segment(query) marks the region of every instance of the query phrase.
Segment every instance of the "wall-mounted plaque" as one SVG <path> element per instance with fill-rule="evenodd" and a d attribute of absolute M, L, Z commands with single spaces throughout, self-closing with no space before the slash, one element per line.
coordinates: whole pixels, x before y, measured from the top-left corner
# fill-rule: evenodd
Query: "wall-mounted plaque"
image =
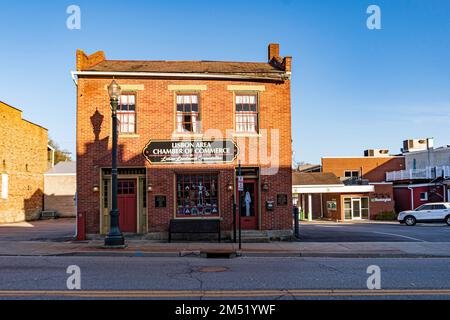
<path fill-rule="evenodd" d="M 159 195 L 155 196 L 155 207 L 158 208 L 166 208 L 167 205 L 166 196 L 162 195 Z"/>
<path fill-rule="evenodd" d="M 287 194 L 277 194 L 277 204 L 278 206 L 282 206 L 287 205 L 288 199 L 288 198 Z"/>
<path fill-rule="evenodd" d="M 227 139 L 228 140 L 197 140 L 169 141 L 153 140 L 148 143 L 144 149 L 143 152 L 144 157 L 152 164 L 194 164 L 217 163 L 229 163 L 235 160 L 239 153 L 239 149 L 235 142 Z"/>

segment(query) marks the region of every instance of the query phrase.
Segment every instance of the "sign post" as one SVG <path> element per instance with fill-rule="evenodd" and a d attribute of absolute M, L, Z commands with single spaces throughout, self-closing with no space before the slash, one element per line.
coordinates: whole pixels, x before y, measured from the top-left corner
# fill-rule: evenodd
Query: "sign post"
<path fill-rule="evenodd" d="M 238 211 L 239 217 L 238 215 L 239 223 L 239 250 L 243 249 L 242 248 L 242 232 L 241 219 L 242 211 L 241 213 L 242 208 L 242 204 L 241 201 L 242 197 L 241 196 L 241 192 L 245 190 L 244 189 L 243 177 L 241 174 L 241 163 L 239 160 L 238 171 L 238 203 L 239 207 Z"/>

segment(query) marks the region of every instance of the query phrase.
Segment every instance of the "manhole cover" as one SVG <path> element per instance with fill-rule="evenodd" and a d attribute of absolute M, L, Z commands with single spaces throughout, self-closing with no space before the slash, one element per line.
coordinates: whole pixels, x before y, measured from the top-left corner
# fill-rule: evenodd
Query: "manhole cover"
<path fill-rule="evenodd" d="M 210 273 L 225 272 L 229 270 L 228 268 L 224 267 L 210 266 L 212 267 L 203 267 L 198 270 L 200 272 L 206 273 Z"/>

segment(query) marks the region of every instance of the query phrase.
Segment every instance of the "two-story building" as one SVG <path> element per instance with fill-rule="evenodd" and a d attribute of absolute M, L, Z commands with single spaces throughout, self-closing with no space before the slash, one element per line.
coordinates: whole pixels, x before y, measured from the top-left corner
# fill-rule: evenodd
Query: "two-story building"
<path fill-rule="evenodd" d="M 291 100 L 290 95 L 291 57 L 280 57 L 278 44 L 270 44 L 268 51 L 268 60 L 263 62 L 175 61 L 141 61 L 107 60 L 102 51 L 89 56 L 81 51 L 77 51 L 77 71 L 72 73 L 77 85 L 77 160 L 78 230 L 84 230 L 89 238 L 108 233 L 111 202 L 111 155 L 112 121 L 107 87 L 114 78 L 122 89 L 118 110 L 119 126 L 118 154 L 119 166 L 118 198 L 121 230 L 126 234 L 142 234 L 151 239 L 165 239 L 171 219 L 220 219 L 225 236 L 230 237 L 235 226 L 233 203 L 241 203 L 242 229 L 265 233 L 268 237 L 283 238 L 292 235 L 291 157 Z M 244 191 L 238 194 L 237 169 L 241 162 Z"/>
<path fill-rule="evenodd" d="M 403 170 L 405 161 L 403 156 L 388 156 L 388 150 L 373 149 L 365 151 L 363 157 L 326 157 L 322 158 L 321 172 L 293 172 L 293 196 L 294 204 L 301 208 L 305 214 L 305 218 L 309 220 L 318 219 L 327 219 L 339 221 L 350 220 L 375 219 L 386 216 L 392 217 L 395 211 L 395 205 L 393 183 L 386 180 L 386 173 L 393 170 Z"/>
<path fill-rule="evenodd" d="M 0 142 L 0 223 L 8 223 L 32 220 L 38 219 L 43 208 L 44 173 L 47 171 L 49 165 L 48 160 L 48 130 L 22 118 L 22 111 L 12 106 L 0 101 L 0 133 L 1 137 Z"/>
<path fill-rule="evenodd" d="M 434 148 L 434 139 L 430 138 L 425 139 L 411 139 L 403 141 L 402 155 L 405 159 L 405 168 L 402 170 L 393 170 L 387 173 L 386 179 L 394 184 L 394 192 L 396 200 L 396 211 L 412 210 L 426 203 L 435 202 L 450 201 L 450 145 Z"/>
<path fill-rule="evenodd" d="M 395 203 L 392 182 L 386 180 L 386 173 L 393 170 L 404 170 L 405 160 L 402 156 L 393 156 L 388 154 L 388 150 L 376 149 L 365 150 L 363 157 L 326 157 L 322 159 L 322 172 L 333 173 L 346 185 L 360 186 L 365 185 L 373 186 L 373 191 L 366 194 L 361 194 L 345 195 L 342 199 L 344 211 L 343 215 L 348 219 L 353 218 L 374 219 L 379 214 L 395 212 Z"/>

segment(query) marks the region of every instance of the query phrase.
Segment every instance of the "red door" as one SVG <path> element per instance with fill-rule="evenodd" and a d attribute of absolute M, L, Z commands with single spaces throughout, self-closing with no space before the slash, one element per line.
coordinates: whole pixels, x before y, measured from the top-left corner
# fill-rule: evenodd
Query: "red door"
<path fill-rule="evenodd" d="M 119 224 L 121 232 L 136 233 L 137 231 L 137 199 L 136 184 L 136 180 L 118 180 L 118 207 L 120 216 L 119 217 Z"/>
<path fill-rule="evenodd" d="M 240 209 L 238 213 L 238 218 L 240 212 L 241 218 L 241 226 L 243 230 L 256 230 L 258 227 L 258 187 L 257 180 L 244 180 L 244 191 L 240 193 L 241 195 L 239 200 L 239 191 L 236 196 L 239 201 L 238 208 Z M 236 225 L 239 227 L 239 224 Z"/>

